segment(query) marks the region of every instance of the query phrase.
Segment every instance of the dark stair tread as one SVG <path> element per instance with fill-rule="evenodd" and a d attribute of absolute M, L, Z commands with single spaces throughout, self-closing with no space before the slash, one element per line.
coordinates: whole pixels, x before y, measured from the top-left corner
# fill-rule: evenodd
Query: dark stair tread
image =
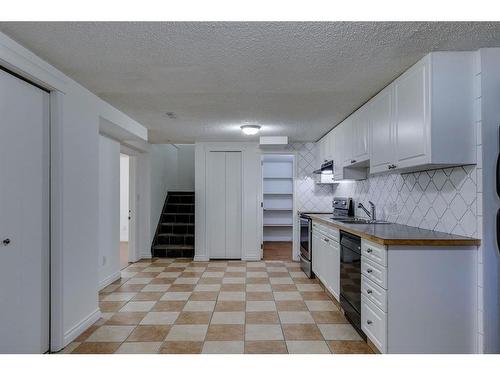
<path fill-rule="evenodd" d="M 185 234 L 167 233 L 160 233 L 159 232 L 158 237 L 194 237 L 194 234 Z"/>
<path fill-rule="evenodd" d="M 174 249 L 185 250 L 189 250 L 194 249 L 194 245 L 155 245 L 153 248 L 153 249 L 158 250 L 169 250 Z"/>
<path fill-rule="evenodd" d="M 161 225 L 166 226 L 166 225 L 179 226 L 184 226 L 182 225 L 189 226 L 193 226 L 196 224 L 192 223 L 188 223 L 176 222 L 162 222 Z"/>
<path fill-rule="evenodd" d="M 166 215 L 193 215 L 196 213 L 192 212 L 181 213 L 171 212 L 164 212 L 161 214 Z"/>

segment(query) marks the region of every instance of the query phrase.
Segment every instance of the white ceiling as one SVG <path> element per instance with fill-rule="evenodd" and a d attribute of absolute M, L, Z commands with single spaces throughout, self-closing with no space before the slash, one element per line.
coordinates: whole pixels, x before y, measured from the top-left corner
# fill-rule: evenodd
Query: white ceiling
<path fill-rule="evenodd" d="M 189 143 L 198 140 L 247 140 L 253 138 L 241 134 L 239 126 L 243 124 L 258 124 L 262 126 L 262 135 L 287 135 L 293 140 L 307 141 L 316 140 L 366 101 L 398 75 L 428 52 L 435 50 L 473 50 L 483 47 L 500 46 L 500 23 L 396 23 L 386 22 L 338 23 L 202 23 L 194 22 L 172 23 L 77 23 L 73 22 L 55 23 L 11 23 L 1 22 L 0 30 L 148 128 L 151 142 L 160 143 Z M 178 116 L 171 120 L 164 113 L 172 111 Z"/>

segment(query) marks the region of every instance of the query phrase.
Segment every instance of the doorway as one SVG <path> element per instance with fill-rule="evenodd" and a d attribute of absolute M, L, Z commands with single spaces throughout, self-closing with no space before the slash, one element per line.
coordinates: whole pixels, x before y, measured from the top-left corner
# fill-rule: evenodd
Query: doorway
<path fill-rule="evenodd" d="M 294 219 L 294 193 L 295 155 L 291 154 L 264 154 L 261 161 L 262 169 L 262 190 L 263 194 L 262 201 L 262 221 L 263 225 L 262 232 L 262 242 L 263 246 L 262 257 L 265 260 L 281 260 L 292 261 L 293 257 Z"/>
<path fill-rule="evenodd" d="M 120 258 L 120 270 L 122 270 L 129 265 L 130 256 L 129 252 L 130 246 L 130 221 L 131 217 L 130 200 L 130 159 L 128 155 L 124 154 L 120 154 Z"/>
<path fill-rule="evenodd" d="M 0 147 L 0 228 L 0 305 L 2 309 L 2 317 L 0 321 L 0 353 L 43 353 L 49 350 L 50 268 L 50 249 L 49 226 L 50 220 L 49 133 L 49 105 L 50 93 L 4 70 L 0 70 Z"/>

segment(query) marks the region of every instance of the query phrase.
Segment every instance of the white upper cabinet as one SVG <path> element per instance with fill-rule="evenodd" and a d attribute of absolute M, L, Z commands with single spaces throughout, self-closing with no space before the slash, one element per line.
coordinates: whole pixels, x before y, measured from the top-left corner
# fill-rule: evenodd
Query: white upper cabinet
<path fill-rule="evenodd" d="M 328 136 L 327 147 L 331 152 L 327 153 L 335 162 L 335 179 L 363 179 L 362 167 L 370 166 L 370 173 L 394 171 L 407 172 L 449 167 L 476 163 L 475 142 L 475 129 L 473 121 L 473 52 L 435 52 L 426 56 L 410 68 L 363 106 L 336 127 Z"/>
<path fill-rule="evenodd" d="M 370 165 L 370 172 L 373 173 L 385 171 L 392 168 L 395 151 L 395 144 L 393 134 L 392 117 L 393 87 L 389 86 L 373 98 L 370 103 L 370 134 L 371 142 Z"/>
<path fill-rule="evenodd" d="M 420 164 L 425 163 L 429 152 L 430 140 L 430 123 L 429 112 L 430 106 L 429 77 L 430 65 L 426 58 L 417 63 L 394 82 L 394 122 L 396 142 L 397 147 L 396 152 L 396 166 L 400 167 Z"/>

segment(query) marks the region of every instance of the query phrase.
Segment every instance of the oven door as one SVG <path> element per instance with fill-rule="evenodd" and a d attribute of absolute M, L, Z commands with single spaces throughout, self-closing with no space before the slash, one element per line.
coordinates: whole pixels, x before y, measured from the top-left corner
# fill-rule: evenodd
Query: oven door
<path fill-rule="evenodd" d="M 340 294 L 351 306 L 359 315 L 361 312 L 361 253 L 358 249 L 358 244 L 354 241 L 344 235 L 341 239 L 341 251 L 340 274 Z"/>
<path fill-rule="evenodd" d="M 311 262 L 311 219 L 306 217 L 300 216 L 300 252 L 302 257 Z"/>

